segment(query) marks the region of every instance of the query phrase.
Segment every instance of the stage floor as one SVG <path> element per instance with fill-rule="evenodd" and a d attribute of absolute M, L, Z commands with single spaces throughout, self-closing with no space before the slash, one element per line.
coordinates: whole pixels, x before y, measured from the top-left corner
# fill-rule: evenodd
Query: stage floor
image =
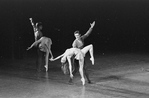
<path fill-rule="evenodd" d="M 88 57 L 87 59 L 87 63 L 89 66 L 89 70 L 88 70 L 91 81 L 92 79 L 92 84 L 88 84 L 87 81 L 84 86 L 82 86 L 79 73 L 74 77 L 73 84 L 69 84 L 68 81 L 69 77 L 68 76 L 63 74 L 59 66 L 55 67 L 54 67 L 55 64 L 59 65 L 60 63 L 59 61 L 52 63 L 54 65 L 50 67 L 48 72 L 42 71 L 43 72 L 38 72 L 34 69 L 25 67 L 17 67 L 20 65 L 9 67 L 9 65 L 6 66 L 8 67 L 2 67 L 0 70 L 0 98 L 149 98 L 149 72 L 145 69 L 149 69 L 149 55 L 139 54 L 107 54 L 101 55 L 100 54 L 95 56 L 95 65 L 91 65 L 91 64 Z M 14 64 L 21 64 L 25 62 L 25 63 L 29 65 L 23 65 L 24 66 L 29 66 L 33 63 L 27 63 L 27 62 L 31 62 L 27 59 L 23 59 L 25 60 L 23 62 L 19 61 Z"/>

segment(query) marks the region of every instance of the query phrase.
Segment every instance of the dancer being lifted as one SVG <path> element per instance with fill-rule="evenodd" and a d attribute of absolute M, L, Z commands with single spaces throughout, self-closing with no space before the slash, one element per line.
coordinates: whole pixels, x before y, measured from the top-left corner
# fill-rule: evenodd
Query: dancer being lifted
<path fill-rule="evenodd" d="M 69 66 L 69 70 L 70 78 L 73 79 L 72 69 L 71 58 L 72 56 L 76 56 L 74 58 L 79 61 L 79 71 L 81 76 L 81 80 L 83 85 L 85 84 L 84 71 L 84 58 L 87 52 L 89 51 L 91 57 L 90 61 L 91 59 L 92 65 L 94 65 L 94 61 L 93 50 L 93 45 L 89 45 L 87 46 L 82 49 L 74 48 L 70 48 L 66 50 L 63 54 L 53 59 L 54 58 L 49 59 L 52 61 L 54 61 L 60 58 L 61 58 L 61 61 L 62 65 L 68 61 Z"/>

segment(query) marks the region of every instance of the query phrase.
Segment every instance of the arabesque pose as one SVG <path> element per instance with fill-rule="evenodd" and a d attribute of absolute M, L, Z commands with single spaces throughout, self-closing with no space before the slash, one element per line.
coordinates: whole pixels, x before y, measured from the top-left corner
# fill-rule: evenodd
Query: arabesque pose
<path fill-rule="evenodd" d="M 45 52 L 45 67 L 47 72 L 48 70 L 49 53 L 50 53 L 52 59 L 53 58 L 53 55 L 51 50 L 52 40 L 50 38 L 47 37 L 42 37 L 39 40 L 36 41 L 27 50 L 31 49 L 33 46 L 37 46 L 38 45 L 38 48 L 40 49 L 40 51 Z M 39 44 L 39 45 L 38 44 Z"/>
<path fill-rule="evenodd" d="M 31 18 L 29 18 L 31 24 L 33 28 L 34 33 L 34 37 L 35 41 L 39 40 L 43 35 L 41 31 L 43 27 L 41 23 L 41 22 L 34 23 L 33 19 Z M 37 54 L 36 63 L 36 67 L 38 71 L 41 71 L 42 62 L 42 58 L 44 54 L 42 53 L 44 52 L 40 51 L 39 47 L 38 49 L 38 44 L 37 47 Z"/>

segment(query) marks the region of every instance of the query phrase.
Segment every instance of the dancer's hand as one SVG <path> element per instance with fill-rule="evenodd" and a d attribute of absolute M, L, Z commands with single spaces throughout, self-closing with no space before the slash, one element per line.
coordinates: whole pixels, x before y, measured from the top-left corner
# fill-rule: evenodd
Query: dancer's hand
<path fill-rule="evenodd" d="M 53 57 L 48 60 L 53 61 L 54 61 Z"/>
<path fill-rule="evenodd" d="M 95 21 L 89 25 L 91 25 L 91 28 L 93 28 L 95 24 Z"/>
<path fill-rule="evenodd" d="M 29 47 L 25 50 L 27 50 L 31 49 L 31 47 Z"/>
<path fill-rule="evenodd" d="M 30 21 L 32 21 L 32 18 L 29 18 Z"/>

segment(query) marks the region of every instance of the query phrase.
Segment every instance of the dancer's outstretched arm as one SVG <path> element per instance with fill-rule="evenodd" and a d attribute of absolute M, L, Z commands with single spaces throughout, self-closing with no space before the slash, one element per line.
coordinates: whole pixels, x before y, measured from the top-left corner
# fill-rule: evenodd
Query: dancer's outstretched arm
<path fill-rule="evenodd" d="M 54 61 L 64 56 L 64 54 L 63 54 L 59 56 L 58 57 L 49 59 L 50 61 Z"/>
<path fill-rule="evenodd" d="M 70 77 L 73 78 L 72 70 L 71 57 L 72 56 L 67 56 L 67 58 L 69 65 Z"/>
<path fill-rule="evenodd" d="M 31 49 L 31 48 L 36 45 L 41 41 L 39 40 L 37 41 L 35 41 L 31 46 L 27 48 L 27 50 Z"/>

